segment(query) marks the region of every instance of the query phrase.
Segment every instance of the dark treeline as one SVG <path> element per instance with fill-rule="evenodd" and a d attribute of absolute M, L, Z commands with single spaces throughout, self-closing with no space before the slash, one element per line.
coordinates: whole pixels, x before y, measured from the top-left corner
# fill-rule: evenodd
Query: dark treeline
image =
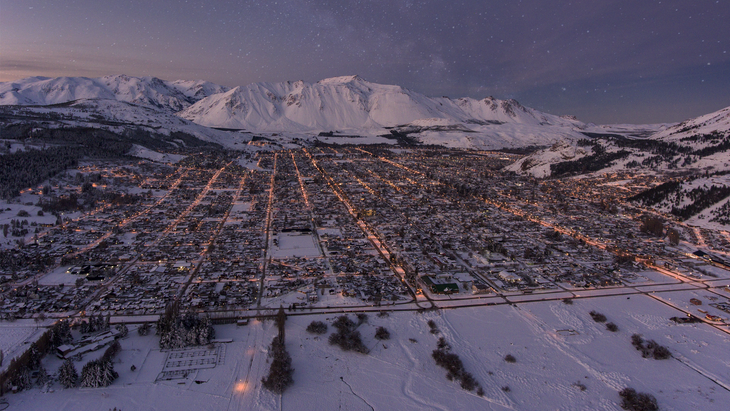
<path fill-rule="evenodd" d="M 668 195 L 675 193 L 681 188 L 681 182 L 677 181 L 669 181 L 647 190 L 628 198 L 627 201 L 638 202 L 645 206 L 652 206 L 665 200 Z"/>
<path fill-rule="evenodd" d="M 710 188 L 700 187 L 693 189 L 686 194 L 693 202 L 683 207 L 673 207 L 671 213 L 685 220 L 699 213 L 703 210 L 721 201 L 730 195 L 730 187 L 712 185 Z"/>
<path fill-rule="evenodd" d="M 282 394 L 289 386 L 293 384 L 293 377 L 294 369 L 292 366 L 292 360 L 290 355 L 286 349 L 285 340 L 285 329 L 286 315 L 282 307 L 280 308 L 275 320 L 279 333 L 272 341 L 269 357 L 271 358 L 271 364 L 268 376 L 261 379 L 263 387 L 277 394 Z"/>
<path fill-rule="evenodd" d="M 0 197 L 7 199 L 18 196 L 21 190 L 38 184 L 47 179 L 68 168 L 77 166 L 81 154 L 77 147 L 52 147 L 44 150 L 28 150 L 0 156 Z"/>
<path fill-rule="evenodd" d="M 160 336 L 160 348 L 165 349 L 174 349 L 192 346 L 209 344 L 211 339 L 215 338 L 215 331 L 209 317 L 200 318 L 195 314 L 190 312 L 182 314 L 180 311 L 180 302 L 175 302 L 167 306 L 165 313 L 159 320 L 157 324 L 157 332 Z"/>
<path fill-rule="evenodd" d="M 45 355 L 53 351 L 59 346 L 72 340 L 69 324 L 65 321 L 59 321 L 52 327 L 42 334 L 38 340 L 32 343 L 28 349 L 21 355 L 12 359 L 5 371 L 0 374 L 0 396 L 9 390 L 11 386 L 15 386 L 20 390 L 28 389 L 32 387 L 33 382 L 30 376 L 32 371 L 42 369 L 41 360 Z"/>
<path fill-rule="evenodd" d="M 22 189 L 34 186 L 68 168 L 75 167 L 82 158 L 101 158 L 108 159 L 128 157 L 128 153 L 135 143 L 154 150 L 168 150 L 183 146 L 190 148 L 209 146 L 214 148 L 219 147 L 217 144 L 206 142 L 184 132 L 173 132 L 168 135 L 153 132 L 137 127 L 127 129 L 121 133 L 115 133 L 107 130 L 85 127 L 46 128 L 40 123 L 26 123 L 9 125 L 0 127 L 0 133 L 4 138 L 28 141 L 34 145 L 41 145 L 43 149 L 30 149 L 0 156 L 0 197 L 7 198 L 17 196 Z"/>
<path fill-rule="evenodd" d="M 37 256 L 36 253 L 32 253 L 25 249 L 5 249 L 0 251 L 0 264 L 6 272 L 13 272 L 23 270 L 29 270 L 37 272 L 42 272 L 55 263 L 55 258 L 50 256 Z"/>
<path fill-rule="evenodd" d="M 730 200 L 720 207 L 721 208 L 716 209 L 715 216 L 711 221 L 716 222 L 727 225 L 730 225 Z"/>
<path fill-rule="evenodd" d="M 612 162 L 627 157 L 631 153 L 625 150 L 615 152 L 606 152 L 604 147 L 596 143 L 593 147 L 593 154 L 576 160 L 560 162 L 550 166 L 552 176 L 556 177 L 588 173 L 600 170 L 607 167 L 611 166 Z"/>

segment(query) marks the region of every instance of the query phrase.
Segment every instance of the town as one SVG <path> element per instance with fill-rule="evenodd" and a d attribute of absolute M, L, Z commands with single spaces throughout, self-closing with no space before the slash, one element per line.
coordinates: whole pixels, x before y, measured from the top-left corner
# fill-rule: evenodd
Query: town
<path fill-rule="evenodd" d="M 30 202 L 18 205 L 11 231 L 6 228 L 1 270 L 3 299 L 0 314 L 6 320 L 25 318 L 78 318 L 107 314 L 121 321 L 139 322 L 157 318 L 172 301 L 219 321 L 247 318 L 276 309 L 325 311 L 346 308 L 401 307 L 405 309 L 508 303 L 512 301 L 562 299 L 608 293 L 648 293 L 646 286 L 676 283 L 721 290 L 730 274 L 723 256 L 730 248 L 726 232 L 694 228 L 624 200 L 651 185 L 657 177 L 619 174 L 577 179 L 535 179 L 499 171 L 519 156 L 498 152 L 475 152 L 440 148 L 398 149 L 375 146 L 318 146 L 301 149 L 257 152 L 253 157 L 214 151 L 188 155 L 176 163 L 116 162 L 89 164 L 21 195 Z M 17 226 L 35 228 L 35 233 L 13 239 Z M 648 228 L 652 222 L 662 225 L 657 234 Z M 720 311 L 709 314 L 716 317 L 728 314 Z"/>
<path fill-rule="evenodd" d="M 590 395 L 575 400 L 586 403 L 611 398 L 657 405 L 653 395 L 614 385 L 602 373 L 654 375 L 653 364 L 634 371 L 636 360 L 678 359 L 670 373 L 691 379 L 698 392 L 713 393 L 723 371 L 710 346 L 722 345 L 730 323 L 730 244 L 727 232 L 693 226 L 630 200 L 662 182 L 662 175 L 627 171 L 568 178 L 537 179 L 504 170 L 522 156 L 503 151 L 475 151 L 434 147 L 316 144 L 272 150 L 272 144 L 258 139 L 250 152 L 192 148 L 145 158 L 90 159 L 22 192 L 2 205 L 3 236 L 0 240 L 0 314 L 4 335 L 0 359 L 9 358 L 0 377 L 0 393 L 17 392 L 10 400 L 19 405 L 39 389 L 45 401 L 100 391 L 103 404 L 111 409 L 137 396 L 153 402 L 161 391 L 174 390 L 180 401 L 213 401 L 216 408 L 274 409 L 289 385 L 294 399 L 325 389 L 324 408 L 355 407 L 363 400 L 344 379 L 371 394 L 385 390 L 396 396 L 409 385 L 412 364 L 435 396 L 456 395 L 476 408 L 483 401 L 522 402 L 537 407 L 533 390 L 558 378 L 561 388 L 542 393 L 557 402 L 590 389 Z M 371 382 L 369 375 L 384 366 L 390 382 Z M 446 380 L 435 367 L 448 368 Z M 466 368 L 455 352 L 465 354 Z M 658 384 L 649 391 L 663 395 Z M 712 405 L 715 393 L 704 398 Z"/>

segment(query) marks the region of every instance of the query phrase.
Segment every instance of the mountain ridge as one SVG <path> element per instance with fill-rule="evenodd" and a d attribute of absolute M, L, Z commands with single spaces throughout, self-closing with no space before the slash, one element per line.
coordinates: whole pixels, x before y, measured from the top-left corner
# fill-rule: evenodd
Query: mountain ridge
<path fill-rule="evenodd" d="M 205 97 L 225 91 L 226 87 L 200 80 L 188 81 L 183 80 L 165 81 L 155 77 L 135 77 L 123 75 L 111 75 L 96 78 L 80 77 L 31 77 L 20 80 L 0 83 L 0 105 L 30 105 L 41 106 L 65 103 L 77 100 L 103 99 L 121 101 L 146 106 L 150 106 L 170 111 L 179 111 Z"/>
<path fill-rule="evenodd" d="M 371 137 L 373 142 L 384 142 L 376 136 L 409 135 L 416 142 L 474 149 L 492 149 L 563 144 L 573 145 L 580 140 L 606 134 L 637 138 L 656 135 L 669 141 L 686 137 L 684 132 L 699 129 L 710 131 L 714 120 L 730 124 L 730 113 L 720 113 L 673 125 L 615 125 L 601 126 L 582 122 L 572 116 L 548 114 L 523 105 L 513 99 L 502 100 L 489 96 L 482 99 L 469 98 L 429 97 L 398 85 L 388 85 L 369 82 L 357 75 L 333 77 L 310 83 L 303 81 L 263 82 L 230 88 L 201 80 L 164 80 L 154 77 L 137 77 L 122 75 L 112 75 L 97 78 L 77 77 L 31 77 L 20 80 L 0 83 L 0 105 L 47 106 L 83 101 L 87 110 L 109 117 L 105 111 L 114 104 L 101 104 L 103 100 L 124 102 L 135 106 L 153 108 L 166 116 L 172 115 L 208 128 L 244 130 L 251 133 L 282 133 L 312 139 L 320 133 L 355 135 Z M 125 108 L 125 118 L 132 123 L 142 118 L 149 124 L 149 114 L 134 115 L 132 108 Z"/>

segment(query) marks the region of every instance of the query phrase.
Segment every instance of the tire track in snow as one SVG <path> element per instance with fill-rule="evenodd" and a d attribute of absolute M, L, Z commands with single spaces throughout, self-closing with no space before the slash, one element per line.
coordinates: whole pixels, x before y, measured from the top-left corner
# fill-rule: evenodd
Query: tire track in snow
<path fill-rule="evenodd" d="M 415 355 L 411 352 L 410 347 L 406 345 L 404 341 L 400 340 L 399 343 L 403 352 L 405 352 L 412 365 L 412 367 L 407 368 L 407 377 L 402 386 L 401 390 L 404 395 L 415 403 L 420 405 L 425 409 L 426 407 L 443 411 L 449 411 L 449 409 L 439 405 L 440 404 L 429 403 L 422 400 L 420 396 L 413 391 L 413 384 L 416 367 L 420 364 Z"/>
<path fill-rule="evenodd" d="M 594 368 L 589 365 L 590 360 L 587 357 L 558 339 L 557 335 L 544 322 L 529 311 L 518 307 L 517 312 L 532 330 L 534 335 L 541 340 L 552 346 L 565 355 L 573 360 L 577 364 L 584 368 L 587 372 L 599 381 L 603 382 L 607 386 L 612 389 L 618 391 L 626 387 L 631 378 L 619 372 L 603 372 Z"/>
<path fill-rule="evenodd" d="M 495 379 L 483 365 L 483 361 L 471 353 L 478 351 L 471 343 L 465 339 L 461 338 L 457 340 L 453 336 L 458 334 L 455 328 L 448 318 L 444 311 L 440 311 L 440 315 L 435 318 L 440 320 L 444 325 L 443 329 L 440 328 L 440 333 L 450 337 L 446 340 L 452 345 L 458 341 L 459 346 L 458 350 L 455 354 L 469 359 L 468 363 L 472 365 L 478 365 L 480 369 L 479 368 L 478 372 L 467 369 L 467 371 L 481 376 L 480 384 L 485 391 L 485 395 L 480 398 L 493 404 L 509 409 L 516 409 L 516 405 L 503 390 L 502 391 Z M 485 379 L 490 380 L 490 384 L 485 387 Z"/>

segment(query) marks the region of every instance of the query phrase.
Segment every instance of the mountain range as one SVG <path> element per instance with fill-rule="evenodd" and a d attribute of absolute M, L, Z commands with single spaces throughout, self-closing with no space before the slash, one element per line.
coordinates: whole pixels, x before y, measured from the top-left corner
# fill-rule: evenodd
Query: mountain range
<path fill-rule="evenodd" d="M 575 139 L 580 137 L 579 130 L 589 126 L 573 118 L 548 114 L 524 106 L 514 100 L 501 100 L 491 97 L 478 100 L 471 98 L 428 97 L 399 86 L 372 83 L 355 76 L 329 78 L 312 84 L 301 81 L 276 83 L 258 83 L 232 89 L 203 81 L 166 81 L 151 77 L 134 77 L 118 75 L 98 78 L 70 77 L 51 78 L 33 77 L 17 81 L 0 83 L 0 105 L 27 106 L 72 106 L 83 102 L 85 111 L 95 111 L 97 115 L 109 118 L 111 101 L 127 103 L 124 112 L 136 107 L 153 110 L 207 127 L 243 130 L 253 133 L 293 133 L 301 135 L 315 135 L 321 133 L 356 135 L 366 137 L 397 134 L 407 135 L 416 134 L 420 142 L 482 149 L 550 144 L 561 139 Z M 134 115 L 128 116 L 126 121 L 134 121 Z M 135 117 L 150 117 L 140 114 Z"/>
<path fill-rule="evenodd" d="M 728 131 L 728 108 L 678 124 L 632 125 L 599 125 L 584 123 L 573 117 L 552 115 L 524 106 L 512 99 L 502 100 L 490 96 L 482 99 L 466 98 L 429 97 L 397 85 L 385 85 L 369 82 L 357 76 L 334 77 L 311 83 L 300 81 L 273 83 L 258 83 L 231 88 L 204 81 L 167 81 L 156 78 L 116 75 L 97 78 L 71 77 L 48 78 L 36 77 L 0 83 L 0 106 L 24 107 L 25 112 L 61 112 L 69 122 L 79 121 L 87 125 L 127 124 L 165 131 L 188 131 L 200 137 L 226 145 L 226 136 L 214 128 L 243 131 L 248 133 L 290 135 L 306 140 L 319 137 L 330 142 L 340 141 L 346 136 L 362 137 L 357 142 L 386 142 L 385 138 L 409 136 L 415 142 L 455 147 L 482 149 L 514 148 L 528 146 L 549 147 L 560 156 L 541 153 L 547 160 L 529 159 L 533 164 L 542 163 L 540 173 L 545 174 L 552 160 L 579 157 L 578 141 L 599 136 L 616 136 L 629 139 L 654 139 L 678 141 L 693 133 L 707 133 L 713 130 Z M 521 163 L 517 172 L 532 170 Z"/>

